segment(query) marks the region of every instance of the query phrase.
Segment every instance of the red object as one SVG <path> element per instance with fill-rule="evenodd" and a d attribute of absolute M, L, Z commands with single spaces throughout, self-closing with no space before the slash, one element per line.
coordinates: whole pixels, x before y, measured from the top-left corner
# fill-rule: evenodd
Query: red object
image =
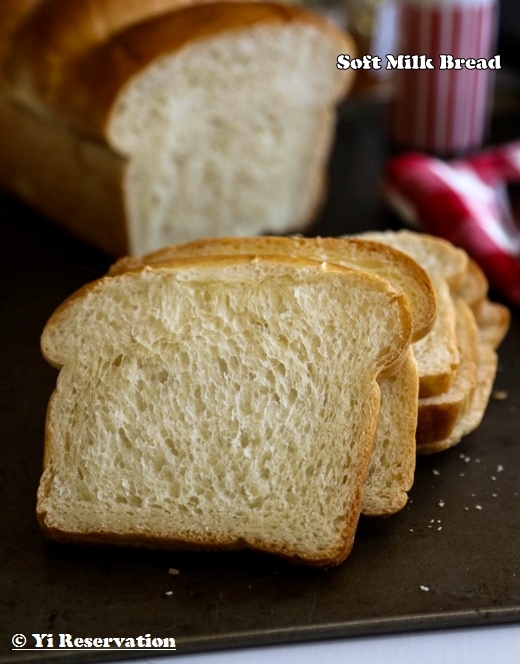
<path fill-rule="evenodd" d="M 492 286 L 516 306 L 520 306 L 520 226 L 514 217 L 507 193 L 507 183 L 520 182 L 520 141 L 487 151 L 467 159 L 447 162 L 418 153 L 408 153 L 390 160 L 385 173 L 383 184 L 383 192 L 387 201 L 406 222 L 424 231 L 444 238 L 467 251 L 479 264 L 486 274 Z"/>
<path fill-rule="evenodd" d="M 430 67 L 406 68 L 395 71 L 395 88 L 392 133 L 394 143 L 406 149 L 420 150 L 442 156 L 462 154 L 481 146 L 488 127 L 491 94 L 494 83 L 494 71 L 489 68 L 476 68 L 475 61 L 489 62 L 494 55 L 497 19 L 497 0 L 401 0 L 399 4 L 400 12 L 399 32 L 400 36 L 399 54 L 419 54 L 430 61 Z"/>

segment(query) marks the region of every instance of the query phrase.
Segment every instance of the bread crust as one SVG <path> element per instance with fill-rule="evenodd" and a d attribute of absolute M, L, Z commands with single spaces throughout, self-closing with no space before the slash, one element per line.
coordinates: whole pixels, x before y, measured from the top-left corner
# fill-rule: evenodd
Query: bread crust
<path fill-rule="evenodd" d="M 166 535 L 162 537 L 151 534 L 137 533 L 130 535 L 125 535 L 100 531 L 70 532 L 64 531 L 49 524 L 44 510 L 37 510 L 37 516 L 38 524 L 47 538 L 65 544 L 80 544 L 95 547 L 110 545 L 127 548 L 142 548 L 171 551 L 220 552 L 236 552 L 248 549 L 262 554 L 275 555 L 279 558 L 293 564 L 303 564 L 307 566 L 324 569 L 333 568 L 345 561 L 352 549 L 354 541 L 354 534 L 358 519 L 352 519 L 348 529 L 350 534 L 343 544 L 334 555 L 320 558 L 303 557 L 296 552 L 275 550 L 271 547 L 243 539 L 237 539 L 222 541 L 207 541 L 174 539 Z"/>
<path fill-rule="evenodd" d="M 43 105 L 56 82 L 62 78 L 63 72 L 73 62 L 112 37 L 137 23 L 150 20 L 183 7 L 203 3 L 209 0 L 122 0 L 2 0 L 0 7 L 0 57 L 0 63 L 7 59 L 3 66 L 9 73 L 9 80 L 19 95 L 32 101 L 35 106 Z M 3 35 L 10 38 L 1 39 Z"/>
<path fill-rule="evenodd" d="M 173 54 L 188 44 L 214 37 L 222 33 L 252 28 L 258 25 L 281 26 L 296 23 L 312 25 L 337 41 L 339 52 L 354 52 L 354 45 L 349 37 L 320 16 L 296 6 L 258 2 L 237 2 L 222 2 L 193 5 L 160 15 L 158 18 L 140 22 L 115 35 L 110 39 L 87 51 L 84 57 L 65 59 L 60 67 L 47 71 L 31 70 L 47 60 L 36 58 L 36 43 L 25 52 L 14 50 L 8 66 L 8 76 L 14 91 L 28 103 L 53 116 L 78 131 L 102 140 L 107 137 L 107 126 L 114 103 L 120 91 L 133 77 L 150 63 L 160 57 Z M 348 93 L 352 83 L 353 75 L 339 77 L 338 101 Z M 31 26 L 33 39 L 37 27 Z"/>
<path fill-rule="evenodd" d="M 457 321 L 456 329 L 458 342 L 461 355 L 461 361 L 457 369 L 453 385 L 443 394 L 428 398 L 420 398 L 419 403 L 416 439 L 418 448 L 424 447 L 449 436 L 471 398 L 477 379 L 478 345 L 478 328 L 472 311 L 468 305 L 461 300 L 457 300 L 455 304 Z"/>
<path fill-rule="evenodd" d="M 17 32 L 34 10 L 46 0 L 3 0 L 0 3 L 0 87 L 6 83 L 5 74 L 6 60 L 13 48 L 13 35 L 16 40 Z"/>
<path fill-rule="evenodd" d="M 72 232 L 79 238 L 111 255 L 120 255 L 128 253 L 129 249 L 123 188 L 124 172 L 127 162 L 98 142 L 86 140 L 53 123 L 47 121 L 0 95 L 0 177 L 3 187 L 10 193 L 21 197 L 55 223 Z"/>

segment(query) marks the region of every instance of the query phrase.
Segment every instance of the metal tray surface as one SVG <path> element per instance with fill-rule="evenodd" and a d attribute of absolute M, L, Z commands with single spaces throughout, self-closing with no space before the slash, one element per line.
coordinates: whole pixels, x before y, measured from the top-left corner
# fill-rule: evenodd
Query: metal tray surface
<path fill-rule="evenodd" d="M 43 539 L 35 520 L 35 494 L 40 474 L 46 404 L 55 384 L 56 372 L 45 363 L 39 352 L 39 334 L 52 310 L 76 288 L 104 273 L 109 260 L 61 233 L 20 203 L 3 196 L 0 200 L 0 231 L 4 241 L 1 302 L 2 310 L 0 368 L 2 396 L 0 401 L 2 430 L 0 500 L 0 662 L 94 661 L 152 655 L 148 652 L 43 651 L 12 650 L 11 637 L 25 633 L 31 646 L 33 633 L 70 634 L 76 637 L 132 636 L 175 637 L 178 653 L 234 647 L 455 626 L 512 622 L 520 620 L 520 388 L 520 317 L 515 311 L 510 331 L 500 350 L 500 365 L 495 387 L 506 398 L 492 399 L 481 427 L 451 451 L 418 460 L 416 479 L 407 508 L 388 519 L 361 519 L 353 551 L 343 565 L 331 571 L 308 569 L 250 552 L 228 554 L 174 553 L 58 545 Z M 347 114 L 340 124 L 337 144 L 331 164 L 330 199 L 322 219 L 313 231 L 330 234 L 382 227 L 393 221 L 382 215 L 375 189 L 382 156 L 377 110 L 353 121 Z"/>

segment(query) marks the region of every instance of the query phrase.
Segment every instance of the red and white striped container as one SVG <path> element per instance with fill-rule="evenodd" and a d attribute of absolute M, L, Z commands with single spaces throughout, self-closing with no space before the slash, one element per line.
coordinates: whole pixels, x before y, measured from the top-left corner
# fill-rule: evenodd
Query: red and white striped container
<path fill-rule="evenodd" d="M 497 20 L 497 0 L 400 0 L 399 54 L 423 55 L 431 59 L 434 69 L 401 69 L 396 71 L 395 82 L 396 87 L 392 121 L 392 138 L 397 146 L 416 149 L 443 156 L 461 155 L 479 147 L 483 143 L 488 125 L 490 105 L 494 79 L 494 69 L 441 69 L 441 55 L 449 55 L 453 57 L 488 61 L 495 56 Z"/>

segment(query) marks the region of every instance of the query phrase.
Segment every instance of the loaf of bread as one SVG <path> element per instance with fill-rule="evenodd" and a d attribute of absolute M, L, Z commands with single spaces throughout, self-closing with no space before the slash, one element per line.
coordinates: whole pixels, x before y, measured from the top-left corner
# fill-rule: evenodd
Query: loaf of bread
<path fill-rule="evenodd" d="M 73 0 L 10 0 L 1 8 L 0 45 L 0 186 L 19 196 L 74 233 L 112 255 L 141 254 L 167 244 L 207 236 L 277 233 L 300 230 L 313 220 L 323 199 L 326 166 L 335 127 L 335 107 L 349 91 L 353 73 L 335 68 L 337 54 L 354 52 L 351 38 L 321 16 L 293 5 L 259 2 L 208 2 L 177 0 Z"/>
<path fill-rule="evenodd" d="M 253 548 L 312 565 L 336 565 L 345 559 L 351 548 L 359 516 L 379 413 L 380 393 L 377 381 L 394 374 L 409 354 L 413 319 L 405 296 L 380 277 L 366 272 L 302 258 L 234 255 L 177 259 L 134 268 L 100 279 L 77 292 L 52 315 L 42 334 L 42 351 L 50 363 L 61 370 L 48 410 L 43 473 L 38 493 L 37 515 L 45 533 L 60 540 L 178 548 L 213 549 Z"/>

